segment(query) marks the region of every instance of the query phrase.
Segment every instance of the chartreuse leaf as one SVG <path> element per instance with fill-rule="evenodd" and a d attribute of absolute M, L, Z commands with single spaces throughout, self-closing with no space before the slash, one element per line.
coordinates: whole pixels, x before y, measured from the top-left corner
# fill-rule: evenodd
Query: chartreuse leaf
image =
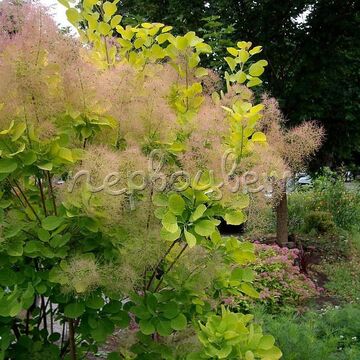
<path fill-rule="evenodd" d="M 103 4 L 103 8 L 105 16 L 110 18 L 110 17 L 116 13 L 117 8 L 116 4 L 115 4 L 111 2 L 107 1 Z"/>
<path fill-rule="evenodd" d="M 240 210 L 230 210 L 229 212 L 225 214 L 225 220 L 227 224 L 232 225 L 238 225 L 242 224 L 246 221 L 246 217 L 245 213 Z"/>
<path fill-rule="evenodd" d="M 191 216 L 190 220 L 193 221 L 195 221 L 202 217 L 207 208 L 206 207 L 204 204 L 200 204 L 195 210 Z"/>
<path fill-rule="evenodd" d="M 50 231 L 52 231 L 56 229 L 61 225 L 64 223 L 64 219 L 60 217 L 54 216 L 49 216 L 42 220 L 42 225 L 43 229 Z"/>
<path fill-rule="evenodd" d="M 67 18 L 72 25 L 77 26 L 77 25 L 82 19 L 81 15 L 80 14 L 77 10 L 73 8 L 70 8 L 66 10 L 66 12 Z"/>
<path fill-rule="evenodd" d="M 175 233 L 177 232 L 179 228 L 177 223 L 177 219 L 175 215 L 173 213 L 169 212 L 167 212 L 164 216 L 162 220 L 162 224 L 167 231 L 171 233 Z"/>
<path fill-rule="evenodd" d="M 122 20 L 122 16 L 120 15 L 115 15 L 111 20 L 110 24 L 112 28 L 115 28 L 121 21 Z"/>
<path fill-rule="evenodd" d="M 169 196 L 168 202 L 169 208 L 172 213 L 176 215 L 181 215 L 183 212 L 185 208 L 185 202 L 182 197 L 178 194 L 173 194 Z"/>
<path fill-rule="evenodd" d="M 269 350 L 274 346 L 275 342 L 275 338 L 271 335 L 264 335 L 260 340 L 258 347 L 261 349 L 265 350 Z"/>
<path fill-rule="evenodd" d="M 185 230 L 184 233 L 186 241 L 189 246 L 189 248 L 191 248 L 195 246 L 197 241 L 196 237 L 191 233 Z"/>
<path fill-rule="evenodd" d="M 255 47 L 250 50 L 249 51 L 250 54 L 253 55 L 254 55 L 261 52 L 262 50 L 262 46 L 257 46 Z"/>
<path fill-rule="evenodd" d="M 242 283 L 240 286 L 240 290 L 245 294 L 253 298 L 259 298 L 259 294 L 250 284 L 246 283 Z"/>
<path fill-rule="evenodd" d="M 247 352 L 246 350 L 245 356 L 245 360 L 255 360 L 255 356 L 253 352 L 249 350 Z"/>
<path fill-rule="evenodd" d="M 27 152 L 22 156 L 22 160 L 25 165 L 30 165 L 34 163 L 37 159 L 37 156 L 35 152 L 31 150 Z"/>
<path fill-rule="evenodd" d="M 18 165 L 15 159 L 0 159 L 0 174 L 9 174 L 13 172 L 17 169 Z"/>
<path fill-rule="evenodd" d="M 227 63 L 232 71 L 234 71 L 237 65 L 237 63 L 235 59 L 230 57 L 226 57 L 224 58 Z"/>
<path fill-rule="evenodd" d="M 246 268 L 237 268 L 233 270 L 231 274 L 231 280 L 235 280 L 247 282 L 251 282 L 254 280 L 255 276 L 255 274 L 253 270 Z"/>
<path fill-rule="evenodd" d="M 46 171 L 51 171 L 53 167 L 53 164 L 50 162 L 46 162 L 48 163 L 42 163 L 38 165 L 37 164 L 38 168 L 39 168 Z"/>
<path fill-rule="evenodd" d="M 198 235 L 205 236 L 209 236 L 214 232 L 215 228 L 215 226 L 213 222 L 209 220 L 200 220 L 195 223 L 195 231 Z"/>
<path fill-rule="evenodd" d="M 202 67 L 198 67 L 195 71 L 195 77 L 199 78 L 202 77 L 207 76 L 208 74 L 208 70 Z"/>
<path fill-rule="evenodd" d="M 250 198 L 248 194 L 239 193 L 231 203 L 232 206 L 237 209 L 244 209 L 248 207 L 250 203 Z"/>
<path fill-rule="evenodd" d="M 259 85 L 262 83 L 262 80 L 257 77 L 252 78 L 249 82 L 248 80 L 248 83 L 246 85 L 247 87 L 251 87 Z"/>
<path fill-rule="evenodd" d="M 274 346 L 273 347 L 267 350 L 259 349 L 256 351 L 256 355 L 260 357 L 261 359 L 276 360 L 280 359 L 282 357 L 282 353 L 280 349 L 278 347 Z"/>
<path fill-rule="evenodd" d="M 110 24 L 103 22 L 99 22 L 97 30 L 98 30 L 100 34 L 105 36 L 109 34 L 111 30 L 111 28 Z M 84 137 L 85 138 L 89 137 L 91 134 L 91 130 L 89 129 L 85 128 L 81 130 Z M 84 133 L 83 131 L 84 129 Z M 86 131 L 88 132 L 85 132 Z"/>
<path fill-rule="evenodd" d="M 172 233 L 168 231 L 164 228 L 161 229 L 160 232 L 161 237 L 166 241 L 173 241 L 178 240 L 181 234 L 181 229 L 178 227 L 176 231 Z"/>
<path fill-rule="evenodd" d="M 267 139 L 266 141 L 266 135 L 264 133 L 260 132 L 255 132 L 252 137 L 252 141 L 254 142 L 261 143 L 266 143 Z"/>

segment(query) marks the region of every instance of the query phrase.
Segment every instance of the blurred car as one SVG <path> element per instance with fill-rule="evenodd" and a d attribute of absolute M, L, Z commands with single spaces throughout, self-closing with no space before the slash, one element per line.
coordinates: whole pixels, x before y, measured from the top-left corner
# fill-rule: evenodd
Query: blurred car
<path fill-rule="evenodd" d="M 297 179 L 296 182 L 299 185 L 303 185 L 301 186 L 308 185 L 312 185 L 312 180 L 311 176 L 305 173 L 301 173 L 296 176 Z"/>

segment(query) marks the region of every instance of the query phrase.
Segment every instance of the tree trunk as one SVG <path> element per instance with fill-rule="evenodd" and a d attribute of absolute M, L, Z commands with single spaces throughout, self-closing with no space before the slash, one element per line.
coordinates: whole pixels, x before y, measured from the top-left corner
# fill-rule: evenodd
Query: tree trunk
<path fill-rule="evenodd" d="M 286 184 L 285 182 L 281 182 L 280 186 L 281 188 L 282 195 L 280 200 L 276 207 L 276 212 L 277 222 L 276 226 L 277 234 L 277 242 L 279 246 L 284 246 L 288 241 L 288 207 L 287 203 Z"/>

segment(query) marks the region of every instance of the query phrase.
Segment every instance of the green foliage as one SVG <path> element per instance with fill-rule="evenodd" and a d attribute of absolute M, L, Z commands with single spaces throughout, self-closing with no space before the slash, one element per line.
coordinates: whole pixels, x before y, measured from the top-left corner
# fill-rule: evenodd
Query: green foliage
<path fill-rule="evenodd" d="M 334 232 L 336 227 L 331 213 L 324 211 L 310 211 L 306 216 L 304 220 L 304 230 L 306 233 L 325 234 L 327 233 L 330 234 Z"/>
<path fill-rule="evenodd" d="M 316 248 L 318 253 L 329 262 L 334 261 L 338 261 L 351 255 L 351 238 L 358 233 L 358 227 L 360 218 L 359 195 L 358 189 L 348 189 L 342 178 L 328 169 L 324 169 L 323 172 L 316 176 L 312 186 L 298 189 L 289 194 L 288 200 L 289 210 L 289 231 L 299 234 L 300 241 L 306 246 L 312 246 Z"/>
<path fill-rule="evenodd" d="M 327 291 L 342 302 L 358 302 L 360 294 L 360 278 L 358 274 L 358 269 L 360 264 L 359 253 L 359 249 L 352 248 L 351 254 L 351 258 L 345 261 L 345 260 L 333 262 L 328 262 L 319 266 L 320 270 L 324 272 L 328 278 L 328 282 L 324 285 Z"/>
<path fill-rule="evenodd" d="M 283 359 L 288 360 L 309 360 L 313 359 L 326 360 L 334 359 L 353 360 L 357 359 L 360 353 L 359 334 L 359 310 L 358 306 L 348 304 L 345 308 L 325 309 L 319 312 L 310 312 L 303 316 L 291 315 L 270 316 L 263 314 L 258 316 L 266 323 L 265 328 L 280 339 L 279 344 L 283 353 Z"/>

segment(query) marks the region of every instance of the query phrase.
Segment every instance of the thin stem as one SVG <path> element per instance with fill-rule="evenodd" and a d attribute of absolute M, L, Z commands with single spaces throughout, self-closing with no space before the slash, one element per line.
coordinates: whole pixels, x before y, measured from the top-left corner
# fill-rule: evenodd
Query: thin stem
<path fill-rule="evenodd" d="M 111 67 L 109 55 L 107 41 L 106 37 L 104 36 L 105 51 L 106 55 L 107 64 L 108 70 Z"/>
<path fill-rule="evenodd" d="M 25 103 L 23 102 L 24 113 L 24 117 L 26 128 L 26 135 L 28 139 L 30 149 L 31 147 L 32 149 L 32 144 L 29 131 L 29 127 L 27 115 L 26 110 Z"/>
<path fill-rule="evenodd" d="M 70 321 L 72 320 L 69 320 L 69 338 L 66 342 L 62 348 L 60 356 L 62 360 L 65 356 L 67 351 L 68 346 L 69 348 L 71 338 L 70 333 Z M 74 322 L 76 323 L 72 322 L 73 326 L 74 334 L 73 338 L 74 342 L 73 343 L 75 347 L 75 356 L 76 354 L 75 337 L 75 330 L 78 325 L 80 320 L 78 319 Z M 63 336 L 64 334 L 64 327 L 63 329 Z M 62 342 L 63 344 L 63 339 Z M 65 323 L 64 324 L 65 326 Z"/>
<path fill-rule="evenodd" d="M 19 330 L 17 324 L 14 322 L 12 326 L 12 331 L 13 329 L 14 335 L 15 335 L 17 339 L 19 339 L 21 335 Z"/>
<path fill-rule="evenodd" d="M 51 175 L 49 171 L 47 171 L 47 176 L 49 189 L 51 200 L 52 198 L 53 208 L 54 213 L 57 217 L 57 212 L 56 199 L 53 188 L 52 182 Z"/>
<path fill-rule="evenodd" d="M 51 300 L 50 302 L 50 326 L 51 334 L 55 333 L 54 332 L 54 327 L 53 308 Z"/>
<path fill-rule="evenodd" d="M 37 180 L 39 187 L 41 199 L 42 204 L 44 212 L 45 217 L 47 217 L 47 211 L 46 207 L 45 198 L 42 182 L 40 178 L 37 179 Z"/>
<path fill-rule="evenodd" d="M 19 185 L 16 180 L 13 180 L 16 187 L 18 188 L 26 203 L 29 207 L 33 213 L 39 223 L 41 223 L 41 221 L 39 217 L 31 204 L 27 198 L 25 194 Z"/>
<path fill-rule="evenodd" d="M 39 118 L 36 104 L 34 95 L 32 95 L 32 104 L 34 108 L 35 117 L 38 124 L 39 122 L 40 124 L 40 120 Z"/>
<path fill-rule="evenodd" d="M 175 245 L 179 240 L 180 239 L 176 239 L 170 246 L 163 256 L 162 257 L 156 266 L 153 272 L 148 284 L 146 288 L 146 290 L 150 290 L 149 289 L 152 283 L 155 278 L 157 271 L 165 259 L 167 255 L 168 255 Z"/>
<path fill-rule="evenodd" d="M 188 60 L 186 57 L 186 90 L 188 90 L 189 86 L 189 76 L 188 72 L 189 74 L 188 64 Z M 189 98 L 187 94 L 186 99 L 186 111 L 190 110 L 189 109 Z"/>
<path fill-rule="evenodd" d="M 182 255 L 188 246 L 188 244 L 186 244 L 182 249 L 174 260 L 170 265 L 168 269 L 165 271 L 160 280 L 158 284 L 155 289 L 155 292 L 158 291 L 163 281 L 165 276 L 169 273 L 175 264 L 179 259 Z"/>
<path fill-rule="evenodd" d="M 8 183 L 11 188 L 13 193 L 20 202 L 23 207 L 25 208 L 26 206 L 19 195 L 16 190 L 10 182 L 11 181 L 7 180 Z"/>
<path fill-rule="evenodd" d="M 72 319 L 70 319 L 69 322 L 69 338 L 70 352 L 70 356 L 72 360 L 76 360 L 76 353 L 75 334 L 75 330 L 74 323 Z"/>
<path fill-rule="evenodd" d="M 147 231 L 149 229 L 150 225 L 152 210 L 152 200 L 153 192 L 153 188 L 151 185 L 151 188 L 149 196 L 149 204 L 150 204 L 149 206 L 147 220 L 147 226 L 146 224 Z"/>
<path fill-rule="evenodd" d="M 106 58 L 107 64 L 108 69 L 109 69 L 111 65 L 110 62 L 108 49 L 106 36 L 103 36 L 104 43 L 105 47 Z M 104 12 L 102 7 L 101 6 L 97 6 L 101 15 L 102 19 L 104 16 Z"/>
<path fill-rule="evenodd" d="M 63 347 L 65 339 L 65 335 L 66 321 L 64 320 L 62 329 L 61 340 L 61 344 L 60 348 L 63 349 Z"/>
<path fill-rule="evenodd" d="M 25 330 L 25 334 L 28 335 L 29 335 L 29 330 L 30 314 L 30 309 L 28 309 L 26 313 L 26 317 Z"/>
<path fill-rule="evenodd" d="M 49 302 L 45 303 L 45 299 L 43 295 L 41 295 L 41 303 L 42 315 L 44 327 L 45 330 L 47 330 L 47 307 L 48 303 Z"/>

